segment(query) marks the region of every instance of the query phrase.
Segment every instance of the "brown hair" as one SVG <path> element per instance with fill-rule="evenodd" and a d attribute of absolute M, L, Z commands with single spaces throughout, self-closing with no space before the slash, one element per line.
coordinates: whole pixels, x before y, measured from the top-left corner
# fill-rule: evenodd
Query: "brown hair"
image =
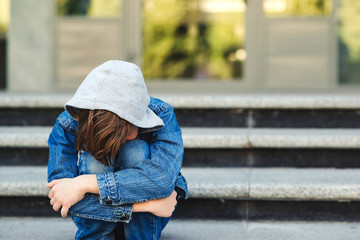
<path fill-rule="evenodd" d="M 77 151 L 83 150 L 91 153 L 94 158 L 107 166 L 115 165 L 117 155 L 121 146 L 125 141 L 125 139 L 135 127 L 130 123 L 111 112 L 106 110 L 90 110 L 80 109 L 78 117 L 78 130 L 76 144 Z"/>

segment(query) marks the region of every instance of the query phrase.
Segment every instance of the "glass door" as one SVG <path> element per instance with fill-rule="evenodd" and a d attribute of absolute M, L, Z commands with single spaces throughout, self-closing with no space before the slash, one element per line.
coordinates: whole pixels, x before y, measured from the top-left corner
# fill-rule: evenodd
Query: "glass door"
<path fill-rule="evenodd" d="M 262 44 L 262 78 L 261 80 L 265 87 L 270 88 L 288 88 L 292 89 L 303 88 L 301 89 L 326 88 L 336 86 L 335 62 L 336 56 L 336 50 L 334 24 L 332 6 L 332 0 L 263 0 L 263 13 L 264 11 L 263 23 L 260 30 L 263 34 L 261 40 Z"/>
<path fill-rule="evenodd" d="M 69 90 L 76 89 L 90 71 L 97 66 L 106 61 L 112 59 L 121 59 L 121 0 L 56 0 L 57 11 L 56 26 L 55 30 L 56 34 L 56 66 L 57 75 L 56 88 L 62 90 Z"/>

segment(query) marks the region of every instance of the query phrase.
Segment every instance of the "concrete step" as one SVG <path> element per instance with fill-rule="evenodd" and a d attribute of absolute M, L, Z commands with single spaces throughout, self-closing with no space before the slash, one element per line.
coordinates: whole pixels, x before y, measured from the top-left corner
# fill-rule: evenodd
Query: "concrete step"
<path fill-rule="evenodd" d="M 330 92 L 326 93 L 322 92 L 304 93 L 283 93 L 279 92 L 269 93 L 257 93 L 219 94 L 173 94 L 169 95 L 165 94 L 156 94 L 152 96 L 162 99 L 176 108 L 225 108 L 232 109 L 236 108 L 251 109 L 360 109 L 360 95 L 356 92 L 336 92 Z M 72 97 L 72 93 L 18 93 L 0 92 L 0 108 L 62 108 L 67 101 Z"/>
<path fill-rule="evenodd" d="M 360 169 L 311 169 L 267 168 L 263 169 L 259 168 L 183 168 L 182 172 L 189 184 L 189 198 L 230 199 L 273 200 L 298 200 L 307 201 L 311 200 L 326 201 L 354 201 L 360 199 Z M 0 167 L 0 196 L 21 196 L 25 197 L 30 196 L 47 196 L 49 190 L 45 188 L 47 171 L 46 167 Z"/>
<path fill-rule="evenodd" d="M 355 149 L 360 147 L 360 129 L 255 129 L 233 128 L 182 128 L 184 144 L 184 148 L 200 148 L 204 149 L 213 148 L 231 149 L 244 148 L 340 148 Z M 0 128 L 0 147 L 13 147 L 46 148 L 48 137 L 51 131 L 51 127 L 12 127 L 4 126 Z"/>
<path fill-rule="evenodd" d="M 0 218 L 0 239 L 12 240 L 19 239 L 27 240 L 40 239 L 48 239 L 59 240 L 74 239 L 76 231 L 76 227 L 70 219 L 48 218 Z M 216 221 L 186 221 L 172 220 L 168 225 L 163 232 L 161 239 L 166 240 L 195 239 L 193 240 L 204 239 L 222 239 L 226 240 L 235 239 L 241 239 L 244 233 L 245 226 L 243 222 L 239 221 L 226 221 L 222 222 Z"/>
<path fill-rule="evenodd" d="M 277 168 L 183 168 L 183 173 L 188 182 L 190 199 L 180 202 L 174 217 L 178 219 L 236 219 L 265 220 L 273 219 L 282 220 L 360 221 L 358 210 L 360 206 L 360 169 L 311 169 Z M 49 190 L 45 188 L 46 178 L 46 167 L 0 167 L 0 216 L 59 216 L 51 208 L 47 196 Z"/>
<path fill-rule="evenodd" d="M 207 94 L 203 95 L 158 95 L 156 96 L 168 102 L 173 105 L 179 122 L 181 127 L 229 127 L 262 128 L 359 128 L 360 116 L 359 112 L 360 106 L 360 98 L 357 94 L 341 93 L 286 94 L 276 93 L 260 93 L 246 94 L 242 93 L 237 95 L 211 95 Z M 68 94 L 28 94 L 22 95 L 18 94 L 0 93 L 0 125 L 4 126 L 8 125 L 15 126 L 37 125 L 48 126 L 53 124 L 56 118 L 63 110 L 63 105 L 72 96 Z"/>
<path fill-rule="evenodd" d="M 360 153 L 360 130 L 356 129 L 257 129 L 231 128 L 183 128 L 183 136 L 185 149 L 184 158 L 184 166 L 193 167 L 274 167 L 325 168 L 329 167 L 338 168 L 360 168 L 360 162 L 357 157 Z M 47 164 L 48 154 L 47 139 L 52 127 L 0 127 L 0 166 L 16 166 L 20 165 L 35 166 L 43 166 Z"/>
<path fill-rule="evenodd" d="M 358 148 L 360 145 L 360 130 L 356 129 L 255 129 L 233 128 L 183 128 L 184 137 L 184 146 L 190 148 Z"/>
<path fill-rule="evenodd" d="M 214 239 L 233 240 L 304 240 L 357 240 L 360 233 L 360 222 L 354 222 L 350 223 L 344 222 L 279 222 L 273 221 L 265 222 L 243 221 L 225 221 L 203 220 L 172 220 L 164 230 L 161 239 L 168 240 L 210 240 Z M 0 239 L 14 240 L 17 239 L 31 240 L 36 239 L 50 239 L 59 240 L 74 239 L 76 228 L 70 219 L 50 218 L 0 218 Z"/>

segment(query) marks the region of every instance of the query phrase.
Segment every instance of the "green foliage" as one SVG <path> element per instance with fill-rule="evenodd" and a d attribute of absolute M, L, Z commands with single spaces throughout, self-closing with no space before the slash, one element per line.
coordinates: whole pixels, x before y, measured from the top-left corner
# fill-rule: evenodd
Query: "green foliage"
<path fill-rule="evenodd" d="M 281 2 L 285 3 L 286 9 L 282 11 L 276 12 L 277 11 L 270 12 L 266 13 L 270 16 L 288 17 L 301 16 L 327 16 L 331 15 L 332 4 L 332 0 L 282 0 Z M 279 0 L 276 1 L 272 0 L 266 0 L 264 1 L 269 3 L 274 2 L 279 2 Z"/>
<path fill-rule="evenodd" d="M 120 12 L 120 10 L 121 0 L 91 0 L 91 2 L 88 11 L 88 15 L 91 17 L 118 17 Z"/>
<path fill-rule="evenodd" d="M 340 28 L 339 33 L 341 39 L 345 44 L 349 50 L 349 56 L 351 61 L 360 61 L 360 1 L 356 0 L 340 0 L 340 7 L 338 15 L 339 19 Z"/>
<path fill-rule="evenodd" d="M 77 16 L 102 17 L 115 17 L 119 16 L 121 0 L 56 0 L 57 12 L 59 16 Z"/>
<path fill-rule="evenodd" d="M 89 0 L 57 0 L 57 11 L 58 15 L 63 16 L 86 15 L 88 10 L 89 4 Z"/>
<path fill-rule="evenodd" d="M 7 32 L 8 27 L 10 18 L 10 0 L 0 0 L 0 35 L 5 35 Z M 2 36 L 0 36 L 0 37 L 4 37 Z"/>
<path fill-rule="evenodd" d="M 5 34 L 7 31 L 7 25 L 3 24 L 0 23 L 0 35 Z"/>
<path fill-rule="evenodd" d="M 191 42 L 191 39 L 186 39 L 183 35 L 175 33 L 176 31 L 182 23 L 182 20 L 187 12 L 187 1 L 181 0 L 150 0 L 145 2 L 144 6 L 143 23 L 144 44 L 143 63 L 144 67 L 143 72 L 145 77 L 156 78 L 163 78 L 161 77 L 173 78 L 181 74 L 186 69 L 187 62 L 179 58 L 186 56 L 191 46 L 186 44 L 180 44 L 183 42 Z M 178 55 L 177 60 L 174 58 Z"/>
<path fill-rule="evenodd" d="M 207 78 L 229 79 L 241 77 L 241 74 L 233 75 L 233 69 L 234 65 L 229 59 L 229 55 L 233 52 L 242 47 L 244 38 L 243 34 L 235 34 L 236 27 L 244 28 L 243 17 L 240 13 L 205 13 L 200 10 L 198 0 L 146 0 L 144 5 L 143 20 L 143 71 L 145 78 L 158 79 L 180 79 Z"/>
<path fill-rule="evenodd" d="M 340 53 L 340 81 L 347 83 L 352 83 L 356 82 L 359 83 L 360 79 L 360 13 L 360 1 L 356 0 L 340 0 L 339 5 L 338 17 L 339 19 L 339 29 Z"/>
<path fill-rule="evenodd" d="M 237 36 L 234 31 L 233 21 L 221 21 L 221 18 L 212 22 L 209 32 L 208 38 L 211 51 L 209 65 L 209 71 L 214 78 L 226 79 L 230 79 L 234 77 L 242 77 L 240 76 L 233 76 L 232 68 L 234 67 L 229 58 L 237 49 L 243 48 L 244 36 Z M 237 16 L 233 16 L 235 21 Z"/>

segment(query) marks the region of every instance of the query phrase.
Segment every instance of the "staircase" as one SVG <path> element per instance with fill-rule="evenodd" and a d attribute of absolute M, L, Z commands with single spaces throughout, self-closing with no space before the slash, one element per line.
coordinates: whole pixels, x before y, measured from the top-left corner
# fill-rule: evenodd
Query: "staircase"
<path fill-rule="evenodd" d="M 360 231 L 360 97 L 354 94 L 242 94 L 234 96 L 210 96 L 206 95 L 188 96 L 157 96 L 173 105 L 182 129 L 185 149 L 183 173 L 189 184 L 190 199 L 180 203 L 174 217 L 164 232 L 162 239 L 245 239 L 249 240 L 328 239 L 358 239 Z M 70 219 L 62 219 L 50 207 L 46 189 L 47 139 L 57 116 L 62 110 L 64 103 L 72 96 L 59 94 L 53 95 L 21 95 L 1 93 L 0 101 L 0 239 L 73 239 L 76 230 Z"/>

